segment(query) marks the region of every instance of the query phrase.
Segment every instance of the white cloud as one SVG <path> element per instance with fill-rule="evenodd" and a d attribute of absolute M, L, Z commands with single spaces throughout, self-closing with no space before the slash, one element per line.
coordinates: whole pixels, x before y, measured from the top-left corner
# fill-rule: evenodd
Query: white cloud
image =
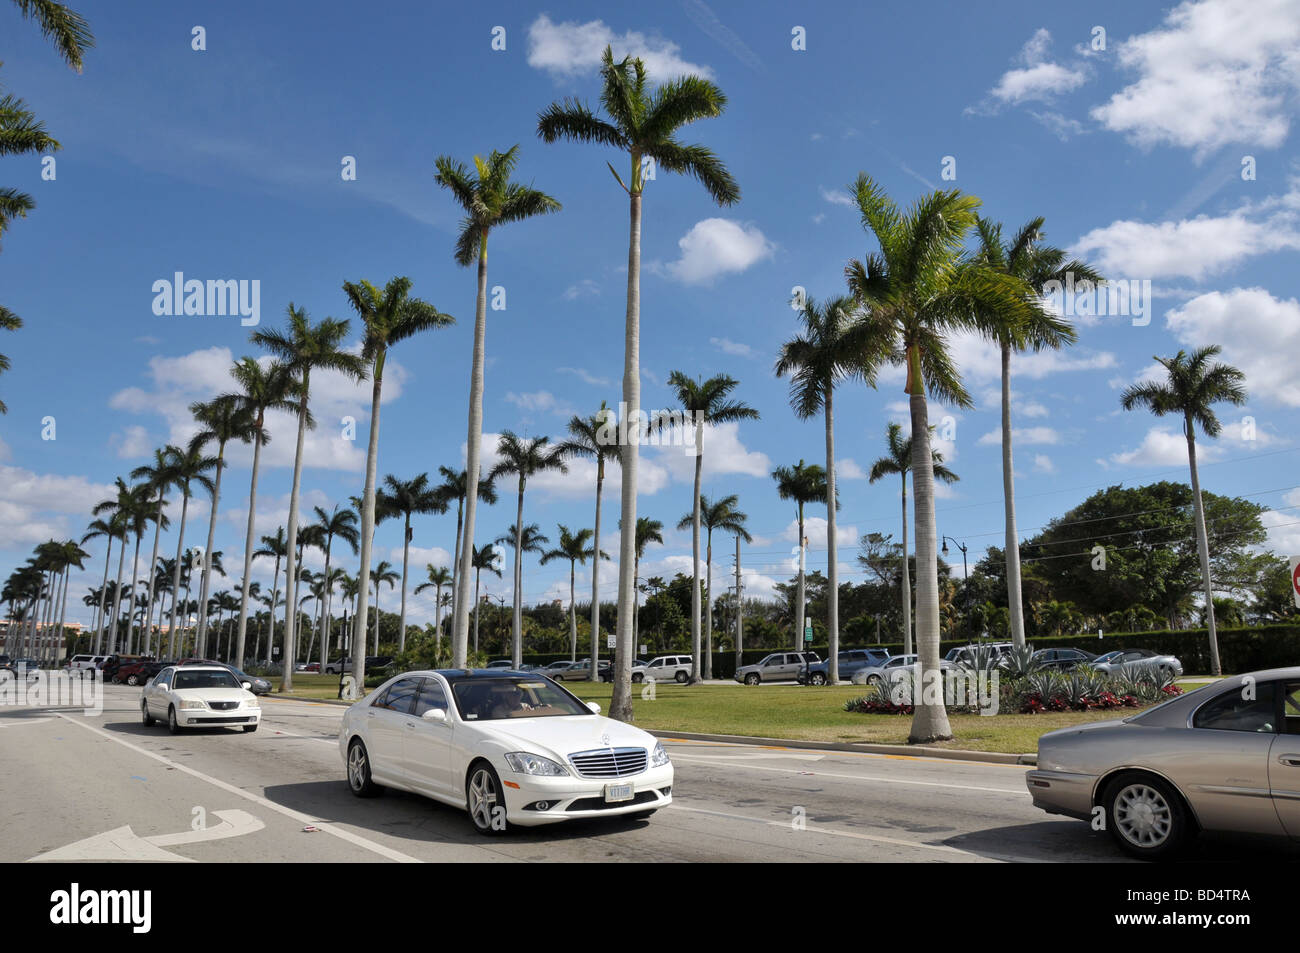
<path fill-rule="evenodd" d="M 765 453 L 748 449 L 739 437 L 740 423 L 732 423 L 704 427 L 702 478 L 706 483 L 713 478 L 739 474 L 767 479 L 772 469 L 771 460 Z M 666 470 L 679 483 L 693 483 L 696 457 L 682 442 L 676 428 L 669 428 L 660 447 L 642 446 L 641 461 L 653 461 Z M 640 480 L 642 463 L 638 468 L 638 484 Z"/>
<path fill-rule="evenodd" d="M 1117 48 L 1119 64 L 1137 73 L 1137 80 L 1091 111 L 1094 119 L 1143 148 L 1166 144 L 1196 149 L 1199 155 L 1229 143 L 1243 143 L 1260 149 L 1280 146 L 1288 133 L 1295 94 L 1300 88 L 1300 0 L 1259 0 L 1247 4 L 1234 0 L 1204 0 L 1182 3 L 1169 12 L 1160 28 L 1131 37 Z"/>
<path fill-rule="evenodd" d="M 1138 466 L 1175 466 L 1188 464 L 1188 450 L 1186 440 L 1182 433 L 1154 426 L 1147 433 L 1141 445 L 1133 450 L 1112 454 L 1109 459 L 1115 464 Z M 1199 464 L 1222 457 L 1222 451 L 1211 444 L 1197 443 L 1197 456 Z"/>
<path fill-rule="evenodd" d="M 1057 469 L 1050 457 L 1044 454 L 1035 454 L 1033 460 L 1034 468 L 1035 472 L 1050 474 L 1057 472 Z"/>
<path fill-rule="evenodd" d="M 851 458 L 844 458 L 836 461 L 836 473 L 837 479 L 850 480 L 866 479 L 868 475 L 864 469 Z"/>
<path fill-rule="evenodd" d="M 1041 111 L 1030 110 L 1030 115 L 1037 121 L 1046 128 L 1062 142 L 1068 141 L 1072 136 L 1083 134 L 1085 130 L 1084 125 L 1077 120 L 1069 118 L 1057 112 L 1049 110 Z"/>
<path fill-rule="evenodd" d="M 823 187 L 818 189 L 821 196 L 827 203 L 853 208 L 856 204 L 854 198 L 850 195 L 846 189 L 834 190 L 829 190 Z"/>
<path fill-rule="evenodd" d="M 583 279 L 578 282 L 568 287 L 563 294 L 564 299 L 572 301 L 585 296 L 597 296 L 601 293 L 599 287 L 592 279 Z"/>
<path fill-rule="evenodd" d="M 708 218 L 697 223 L 677 242 L 682 254 L 678 260 L 662 265 L 652 265 L 652 269 L 686 284 L 710 284 L 716 277 L 743 272 L 760 261 L 771 258 L 775 249 L 757 226 L 743 224 L 720 218 Z"/>
<path fill-rule="evenodd" d="M 1256 287 L 1204 294 L 1168 313 L 1168 328 L 1182 344 L 1193 348 L 1215 343 L 1223 345 L 1221 360 L 1238 368 L 1246 375 L 1248 392 L 1254 397 L 1263 397 L 1287 407 L 1300 407 L 1300 379 L 1296 376 L 1292 361 L 1279 356 L 1300 353 L 1300 300 L 1274 298 L 1268 291 Z"/>
<path fill-rule="evenodd" d="M 571 405 L 557 397 L 549 391 L 542 391 L 518 393 L 509 390 L 504 397 L 509 402 L 528 412 L 547 412 L 567 416 L 573 415 L 574 411 Z"/>
<path fill-rule="evenodd" d="M 79 539 L 96 503 L 117 496 L 112 484 L 98 484 L 84 477 L 37 473 L 23 468 L 0 465 L 0 550 L 15 548 L 46 541 L 51 538 L 65 539 L 74 536 Z"/>
<path fill-rule="evenodd" d="M 824 517 L 808 515 L 805 509 L 804 531 L 808 541 L 808 553 L 818 550 L 825 552 L 827 545 L 827 535 L 828 523 Z M 856 525 L 844 525 L 837 522 L 836 531 L 836 541 L 837 549 L 844 547 L 855 547 L 860 539 Z M 798 520 L 791 520 L 780 537 L 793 546 L 798 545 Z M 797 549 L 791 557 L 797 570 Z M 806 567 L 810 572 L 813 567 L 806 562 Z"/>
<path fill-rule="evenodd" d="M 751 358 L 756 356 L 754 350 L 748 345 L 725 338 L 710 337 L 710 343 L 726 354 Z"/>
<path fill-rule="evenodd" d="M 138 425 L 128 425 L 120 435 L 115 435 L 110 442 L 116 444 L 118 458 L 134 458 L 148 455 L 156 446 L 145 427 Z"/>
<path fill-rule="evenodd" d="M 598 376 L 592 374 L 584 368 L 560 367 L 556 369 L 558 372 L 571 374 L 588 384 L 603 387 L 608 387 L 612 386 L 611 380 L 607 378 Z"/>
<path fill-rule="evenodd" d="M 1115 367 L 1117 363 L 1115 355 L 1109 352 L 1091 352 L 1079 346 L 1062 350 L 1045 349 L 1039 352 L 1028 352 L 1013 355 L 1011 367 L 1013 378 L 1041 379 L 1053 374 L 1076 371 L 1090 371 Z M 976 333 L 962 331 L 949 335 L 950 353 L 966 384 L 978 385 L 1001 379 L 1001 352 L 997 344 Z"/>
<path fill-rule="evenodd" d="M 1087 81 L 1088 73 L 1084 65 L 1066 66 L 1048 59 L 1052 36 L 1046 28 L 1039 28 L 1024 45 L 1015 60 L 1018 66 L 1005 72 L 980 104 L 966 109 L 967 114 L 995 113 L 1004 105 L 1018 105 L 1028 102 L 1049 102 L 1066 93 L 1072 92 Z M 1071 124 L 1078 126 L 1077 122 L 1050 113 L 1057 119 L 1057 132 Z"/>
<path fill-rule="evenodd" d="M 1012 428 L 1012 445 L 1052 445 L 1060 443 L 1060 435 L 1054 428 L 1041 426 L 1029 428 Z M 1000 428 L 984 434 L 977 442 L 981 445 L 1001 445 L 1001 432 Z"/>
<path fill-rule="evenodd" d="M 1268 533 L 1268 547 L 1277 554 L 1292 555 L 1300 553 L 1300 512 L 1294 507 L 1300 507 L 1300 490 L 1292 490 L 1284 496 L 1283 501 L 1288 508 L 1283 510 L 1266 510 L 1261 515 L 1261 520 Z"/>
<path fill-rule="evenodd" d="M 547 71 L 558 79 L 569 79 L 598 72 L 605 46 L 610 46 L 616 63 L 628 55 L 642 59 L 652 82 L 662 82 L 687 74 L 710 78 L 714 75 L 709 67 L 687 61 L 681 57 L 679 45 L 661 37 L 651 37 L 633 30 L 618 34 L 600 19 L 579 23 L 575 21 L 553 22 L 544 12 L 529 26 L 527 62 L 530 66 Z"/>

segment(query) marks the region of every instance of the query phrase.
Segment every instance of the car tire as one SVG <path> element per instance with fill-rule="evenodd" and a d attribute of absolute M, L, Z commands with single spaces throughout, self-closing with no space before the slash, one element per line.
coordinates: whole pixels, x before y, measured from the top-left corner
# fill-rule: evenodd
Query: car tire
<path fill-rule="evenodd" d="M 684 684 L 688 682 L 689 676 L 685 671 L 678 671 L 675 675 L 675 681 L 680 684 Z"/>
<path fill-rule="evenodd" d="M 881 681 L 881 676 L 877 674 L 874 674 L 866 677 L 866 684 L 874 686 L 879 684 Z"/>
<path fill-rule="evenodd" d="M 761 680 L 760 676 L 755 673 L 748 673 L 744 679 L 744 684 L 751 686 L 756 686 L 760 684 Z"/>
<path fill-rule="evenodd" d="M 134 674 L 127 677 L 126 684 L 133 687 L 138 686 L 139 682 L 138 677 Z"/>
<path fill-rule="evenodd" d="M 111 678 L 111 684 L 121 684 L 120 680 L 115 673 Z"/>
<path fill-rule="evenodd" d="M 1107 827 L 1118 846 L 1131 856 L 1149 860 L 1165 859 L 1175 854 L 1184 847 L 1192 832 L 1192 825 L 1182 798 L 1168 782 L 1149 774 L 1131 773 L 1119 777 L 1108 784 L 1102 799 Z"/>
<path fill-rule="evenodd" d="M 486 836 L 491 836 L 503 833 L 509 828 L 505 818 L 496 814 L 498 808 L 504 812 L 504 790 L 495 769 L 487 762 L 480 760 L 471 765 L 466 782 L 467 813 L 477 832 Z"/>
<path fill-rule="evenodd" d="M 644 676 L 640 674 L 633 674 L 631 680 L 635 683 L 640 683 L 644 681 Z"/>
<path fill-rule="evenodd" d="M 142 700 L 141 704 L 142 720 L 143 726 L 150 729 L 153 725 L 155 720 L 149 711 L 147 702 Z"/>
<path fill-rule="evenodd" d="M 174 735 L 179 733 L 181 729 L 177 720 L 174 706 L 169 706 L 168 713 L 168 728 L 170 733 Z"/>
<path fill-rule="evenodd" d="M 811 683 L 815 686 L 824 686 L 827 682 L 827 676 L 819 672 L 811 674 Z"/>
<path fill-rule="evenodd" d="M 256 732 L 259 726 L 255 723 L 256 724 L 246 725 L 242 726 L 244 733 L 249 733 Z"/>
<path fill-rule="evenodd" d="M 349 788 L 356 797 L 371 798 L 382 795 L 384 789 L 372 780 L 367 750 L 361 739 L 353 739 L 348 750 L 347 772 Z"/>

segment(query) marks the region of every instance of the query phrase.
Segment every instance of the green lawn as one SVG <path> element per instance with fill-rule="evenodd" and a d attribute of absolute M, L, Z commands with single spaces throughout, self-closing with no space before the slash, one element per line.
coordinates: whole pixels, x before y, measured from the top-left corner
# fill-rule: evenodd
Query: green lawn
<path fill-rule="evenodd" d="M 739 685 L 706 685 L 690 687 L 673 684 L 656 686 L 655 699 L 641 698 L 642 685 L 633 686 L 634 723 L 648 730 L 737 735 L 812 741 L 906 744 L 911 718 L 906 716 L 856 714 L 841 710 L 845 701 L 863 695 L 863 686 L 808 687 L 792 686 L 750 687 Z M 949 716 L 955 739 L 938 746 L 990 752 L 1036 753 L 1038 736 L 1052 730 L 1088 722 L 1128 716 L 1134 709 L 1105 712 L 1077 712 L 987 716 L 958 714 Z M 337 698 L 338 676 L 295 674 L 293 696 L 331 700 Z M 604 683 L 568 682 L 564 686 L 585 701 L 597 701 L 607 713 L 613 686 Z M 1183 683 L 1187 690 L 1209 682 Z M 277 691 L 280 680 L 272 679 Z"/>

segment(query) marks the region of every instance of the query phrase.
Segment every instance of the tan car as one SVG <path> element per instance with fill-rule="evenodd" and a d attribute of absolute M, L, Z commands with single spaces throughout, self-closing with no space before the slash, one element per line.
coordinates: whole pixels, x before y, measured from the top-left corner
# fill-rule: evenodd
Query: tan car
<path fill-rule="evenodd" d="M 1300 666 L 1229 677 L 1121 720 L 1091 723 L 1048 733 L 1039 739 L 1037 768 L 1027 773 L 1026 780 L 1034 805 L 1051 814 L 1061 814 L 1105 824 L 1120 848 L 1135 856 L 1154 859 L 1170 856 L 1199 831 L 1264 835 L 1300 840 Z"/>

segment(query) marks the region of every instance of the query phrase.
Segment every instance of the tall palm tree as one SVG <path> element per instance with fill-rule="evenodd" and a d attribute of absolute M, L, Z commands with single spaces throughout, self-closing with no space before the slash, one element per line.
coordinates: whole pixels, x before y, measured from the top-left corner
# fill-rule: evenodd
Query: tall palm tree
<path fill-rule="evenodd" d="M 135 508 L 128 513 L 127 520 L 128 529 L 135 539 L 132 567 L 132 579 L 127 598 L 133 602 L 129 607 L 124 647 L 126 653 L 135 654 L 136 646 L 134 635 L 135 613 L 135 601 L 138 579 L 139 546 L 150 522 L 155 522 L 163 528 L 169 528 L 170 520 L 160 509 L 155 510 L 151 497 L 152 484 L 146 483 L 134 488 L 138 491 Z"/>
<path fill-rule="evenodd" d="M 506 533 L 496 539 L 495 543 L 502 546 L 509 545 L 515 548 L 515 558 L 513 586 L 514 598 L 514 620 L 515 628 L 512 637 L 513 644 L 512 649 L 514 667 L 519 668 L 522 663 L 522 605 L 523 599 L 522 576 L 522 558 L 525 553 L 542 554 L 550 540 L 541 533 L 537 524 L 520 525 L 516 523 L 510 526 Z M 519 511 L 522 515 L 522 504 Z"/>
<path fill-rule="evenodd" d="M 673 424 L 693 427 L 695 463 L 692 532 L 692 610 L 691 623 L 692 645 L 692 684 L 698 683 L 702 677 L 701 652 L 700 513 L 705 426 L 759 418 L 759 412 L 742 403 L 726 399 L 739 382 L 726 375 L 717 375 L 705 381 L 691 378 L 679 371 L 672 371 L 668 381 L 669 387 L 674 391 L 680 406 L 676 410 L 660 412 L 651 422 L 651 432 L 659 432 Z"/>
<path fill-rule="evenodd" d="M 467 495 L 465 470 L 458 471 L 445 466 L 439 466 L 439 473 L 444 481 L 434 489 L 448 506 L 455 499 L 457 509 L 456 538 L 451 561 L 453 609 L 458 590 L 457 579 L 458 568 L 460 561 L 464 508 Z M 497 498 L 494 487 L 490 479 L 479 480 L 476 499 L 491 505 L 495 505 Z"/>
<path fill-rule="evenodd" d="M 386 583 L 392 589 L 400 577 L 387 561 L 381 560 L 369 574 L 370 581 L 374 583 L 375 593 L 375 618 L 374 641 L 375 654 L 379 655 L 380 633 L 380 619 L 379 598 L 381 584 Z"/>
<path fill-rule="evenodd" d="M 868 175 L 860 174 L 852 190 L 865 228 L 875 238 L 880 250 L 861 260 L 850 260 L 845 271 L 850 290 L 871 321 L 888 329 L 892 342 L 890 361 L 906 363 L 913 441 L 914 523 L 916 530 L 916 638 L 922 676 L 928 685 L 939 678 L 939 598 L 933 476 L 927 394 L 964 408 L 973 404 L 947 351 L 947 335 L 954 331 L 987 332 L 994 314 L 1001 320 L 1026 320 L 1037 304 L 1025 298 L 1022 281 L 989 268 L 976 258 L 962 254 L 965 238 L 975 223 L 980 200 L 956 190 L 931 192 L 904 213 Z M 951 738 L 945 706 L 933 702 L 934 693 L 920 691 L 908 740 L 918 743 Z"/>
<path fill-rule="evenodd" d="M 229 400 L 215 400 L 207 402 L 196 402 L 189 405 L 189 409 L 200 429 L 191 439 L 188 446 L 189 453 L 200 453 L 215 442 L 217 449 L 207 538 L 204 550 L 199 600 L 201 606 L 206 607 L 209 595 L 212 567 L 211 555 L 214 545 L 222 476 L 226 466 L 225 457 L 226 445 L 233 440 L 248 444 L 254 439 L 255 421 L 250 411 Z M 196 639 L 206 645 L 207 612 L 199 612 L 199 625 Z M 170 637 L 169 657 L 174 657 L 174 641 L 175 621 L 174 612 Z M 173 585 L 178 588 L 178 579 L 174 578 Z"/>
<path fill-rule="evenodd" d="M 142 480 L 158 495 L 153 548 L 149 565 L 148 592 L 147 602 L 150 608 L 144 626 L 143 643 L 146 654 L 152 642 L 152 608 L 154 601 L 154 579 L 153 568 L 157 563 L 162 511 L 166 504 L 165 495 L 169 489 L 179 486 L 178 471 L 176 464 L 177 456 L 181 451 L 175 446 L 169 445 L 164 448 L 155 450 L 153 463 L 140 466 L 131 471 L 131 479 Z"/>
<path fill-rule="evenodd" d="M 105 604 L 107 593 L 112 544 L 114 539 L 122 537 L 121 526 L 111 519 L 95 519 L 89 524 L 86 532 L 81 539 L 82 545 L 94 538 L 102 537 L 106 539 L 105 567 L 101 586 L 98 592 L 92 626 L 94 634 L 92 654 L 99 654 L 100 629 L 104 620 Z"/>
<path fill-rule="evenodd" d="M 178 533 L 176 564 L 173 569 L 171 585 L 173 593 L 180 584 L 181 558 L 184 551 L 184 540 L 189 500 L 191 496 L 191 484 L 196 484 L 212 496 L 215 505 L 216 485 L 207 472 L 217 467 L 219 462 L 215 457 L 207 456 L 192 442 L 186 450 L 176 449 L 173 454 L 173 471 L 175 480 L 182 492 L 182 510 Z M 206 606 L 201 594 L 199 615 L 201 632 L 207 615 Z M 175 601 L 173 598 L 172 613 L 169 620 L 169 632 L 174 632 L 177 622 Z M 158 644 L 161 650 L 161 630 Z M 204 561 L 207 559 L 205 550 Z M 200 644 L 204 644 L 201 637 Z"/>
<path fill-rule="evenodd" d="M 399 652 L 405 651 L 407 597 L 410 543 L 413 537 L 411 518 L 413 514 L 445 513 L 448 507 L 445 498 L 430 486 L 428 473 L 421 473 L 410 481 L 402 481 L 390 474 L 385 477 L 385 489 L 380 491 L 378 505 L 386 515 L 396 516 L 401 515 L 404 519 L 404 534 L 401 607 L 399 621 Z"/>
<path fill-rule="evenodd" d="M 66 5 L 52 0 L 13 0 L 24 19 L 34 20 L 42 35 L 52 41 L 61 58 L 78 73 L 82 72 L 84 53 L 94 46 L 94 38 L 85 19 Z"/>
<path fill-rule="evenodd" d="M 800 312 L 802 332 L 783 345 L 775 365 L 776 376 L 791 378 L 790 403 L 798 419 L 811 419 L 820 409 L 824 419 L 827 522 L 827 580 L 828 679 L 831 685 L 838 683 L 839 628 L 838 607 L 839 590 L 836 515 L 838 507 L 834 443 L 834 391 L 838 381 L 858 378 L 874 388 L 877 367 L 888 355 L 890 342 L 887 330 L 855 313 L 855 303 L 851 297 L 839 297 L 819 304 L 811 298 L 806 299 Z"/>
<path fill-rule="evenodd" d="M 910 574 L 908 538 L 907 493 L 908 475 L 911 471 L 913 450 L 911 437 L 903 438 L 901 424 L 889 423 L 887 431 L 887 454 L 874 462 L 869 473 L 869 482 L 874 483 L 886 476 L 896 474 L 901 478 L 902 535 L 901 584 L 904 654 L 912 654 L 912 596 Z M 931 450 L 933 478 L 951 484 L 960 478 L 943 464 L 943 456 L 938 450 Z"/>
<path fill-rule="evenodd" d="M 541 191 L 510 181 L 518 158 L 518 144 L 503 153 L 493 150 L 487 159 L 475 155 L 473 174 L 466 166 L 446 155 L 436 159 L 436 182 L 450 191 L 465 213 L 453 257 L 464 268 L 477 261 L 477 290 L 467 426 L 467 473 L 472 475 L 466 483 L 464 540 L 454 557 L 460 567 L 453 612 L 453 666 L 464 666 L 468 631 L 468 570 L 473 558 L 481 453 L 487 295 L 487 251 L 489 234 L 495 227 L 560 210 L 560 203 Z"/>
<path fill-rule="evenodd" d="M 358 579 L 345 573 L 340 582 L 340 594 L 344 602 L 344 619 L 340 637 L 344 643 L 342 648 L 345 656 L 352 649 L 349 640 L 352 630 L 350 609 L 355 603 L 358 593 L 359 586 Z"/>
<path fill-rule="evenodd" d="M 633 580 L 639 580 L 639 563 L 647 546 L 652 542 L 663 546 L 664 541 L 662 535 L 663 525 L 661 521 L 645 517 L 639 517 L 634 537 L 633 562 Z M 639 595 L 634 593 L 634 618 L 633 647 L 639 643 Z M 615 652 L 619 651 L 616 646 Z M 622 528 L 620 524 L 620 533 Z"/>
<path fill-rule="evenodd" d="M 475 546 L 472 558 L 472 567 L 474 571 L 474 604 L 473 651 L 476 656 L 479 649 L 479 587 L 481 571 L 486 570 L 501 578 L 502 574 L 499 568 L 501 553 L 495 550 L 493 544 L 488 544 L 480 548 Z"/>
<path fill-rule="evenodd" d="M 249 589 L 255 537 L 256 501 L 261 449 L 271 438 L 266 426 L 267 411 L 278 410 L 297 413 L 296 387 L 292 371 L 281 363 L 274 361 L 265 366 L 253 358 L 244 357 L 232 367 L 231 374 L 241 390 L 219 398 L 251 417 L 253 452 L 244 553 L 240 614 L 235 643 L 234 665 L 243 668 L 249 601 Z"/>
<path fill-rule="evenodd" d="M 275 610 L 278 605 L 280 566 L 287 554 L 287 537 L 283 526 L 277 528 L 275 535 L 265 535 L 261 536 L 262 548 L 252 551 L 252 558 L 266 557 L 275 559 L 272 583 L 272 591 L 269 595 L 271 611 L 270 634 L 265 657 L 265 663 L 270 666 L 273 653 L 275 626 Z M 251 570 L 251 558 L 245 563 Z M 251 591 L 249 585 L 244 585 L 244 591 Z"/>
<path fill-rule="evenodd" d="M 576 565 L 580 562 L 584 564 L 588 558 L 595 559 L 597 546 L 593 543 L 593 530 L 583 529 L 574 533 L 563 524 L 558 524 L 559 538 L 557 547 L 546 552 L 542 556 L 540 563 L 544 565 L 554 560 L 566 560 L 570 562 L 570 600 L 569 609 L 571 660 L 576 662 L 577 638 L 576 611 Z M 607 554 L 601 553 L 601 558 L 608 558 Z"/>
<path fill-rule="evenodd" d="M 1073 329 L 1063 318 L 1040 306 L 1024 309 L 1020 318 L 1009 314 L 1005 320 L 995 320 L 991 335 L 1001 352 L 1001 431 L 1005 522 L 1005 552 L 1011 641 L 1018 647 L 1025 643 L 1018 528 L 1016 522 L 1014 479 L 1012 457 L 1011 394 L 1010 382 L 1012 353 L 1028 350 L 1058 349 L 1077 340 Z M 1065 282 L 1069 275 L 1075 281 L 1102 282 L 1102 276 L 1090 266 L 1077 260 L 1068 260 L 1061 249 L 1040 244 L 1044 219 L 1039 217 L 1025 224 L 1008 244 L 1003 241 L 1001 226 L 981 217 L 977 223 L 981 244 L 978 258 L 988 267 L 1022 280 L 1026 297 L 1039 300 L 1046 293 L 1048 282 Z"/>
<path fill-rule="evenodd" d="M 1213 409 L 1215 403 L 1225 402 L 1238 406 L 1246 404 L 1245 375 L 1235 367 L 1211 360 L 1222 352 L 1221 346 L 1211 345 L 1194 350 L 1190 355 L 1181 349 L 1173 358 L 1154 357 L 1167 371 L 1166 381 L 1141 383 L 1127 387 L 1121 396 L 1121 405 L 1126 410 L 1144 406 L 1158 417 L 1176 413 L 1183 417 L 1183 430 L 1187 445 L 1196 525 L 1197 541 L 1204 588 L 1206 620 L 1210 647 L 1212 675 L 1221 675 L 1205 519 L 1196 458 L 1195 431 L 1198 424 L 1207 437 L 1217 437 L 1221 431 L 1221 424 Z"/>
<path fill-rule="evenodd" d="M 427 581 L 418 584 L 414 591 L 417 595 L 431 588 L 435 590 L 435 647 L 436 653 L 440 654 L 442 633 L 441 622 L 441 611 L 443 604 L 443 595 L 442 590 L 444 586 L 450 586 L 452 582 L 452 572 L 446 567 L 436 567 L 431 563 L 426 564 Z"/>
<path fill-rule="evenodd" d="M 372 382 L 372 396 L 365 481 L 361 510 L 361 544 L 357 614 L 354 625 L 359 627 L 352 645 L 364 649 L 365 622 L 368 612 L 370 560 L 375 522 L 375 496 L 377 473 L 380 406 L 384 368 L 388 351 L 393 346 L 419 333 L 453 324 L 455 319 L 427 302 L 410 296 L 411 278 L 395 276 L 381 289 L 364 279 L 357 283 L 345 282 L 343 288 L 349 303 L 361 319 L 364 327 L 362 357 L 369 365 L 369 375 Z M 353 651 L 354 685 L 361 686 L 364 682 L 364 651 Z"/>
<path fill-rule="evenodd" d="M 61 146 L 59 142 L 46 133 L 44 125 L 28 107 L 24 100 L 7 93 L 0 96 L 0 152 L 0 156 L 47 153 L 59 150 Z M 30 194 L 6 187 L 0 189 L 0 240 L 13 220 L 24 217 L 37 205 Z M 4 330 L 18 330 L 22 322 L 13 313 L 5 310 Z"/>
<path fill-rule="evenodd" d="M 616 64 L 608 45 L 602 56 L 602 89 L 600 101 L 610 119 L 601 118 L 576 99 L 554 103 L 538 116 L 538 135 L 549 144 L 561 139 L 612 147 L 628 157 L 629 181 L 625 185 L 612 164 L 608 167 L 629 198 L 629 232 L 622 415 L 625 421 L 640 419 L 640 251 L 643 189 L 648 162 L 665 171 L 690 175 L 700 182 L 718 206 L 731 206 L 740 200 L 740 188 L 719 158 L 705 146 L 682 144 L 675 135 L 686 124 L 720 115 L 728 102 L 718 86 L 698 76 L 688 75 L 651 87 L 642 59 L 627 57 Z M 636 597 L 634 570 L 639 433 L 621 443 L 621 525 L 616 663 L 610 714 L 619 720 L 632 721 L 631 668 Z"/>
<path fill-rule="evenodd" d="M 322 619 L 323 624 L 329 621 L 334 579 L 331 568 L 332 545 L 335 538 L 340 539 L 350 547 L 354 555 L 359 552 L 359 533 L 356 514 L 353 510 L 336 505 L 329 513 L 319 506 L 313 507 L 317 520 L 316 526 L 320 532 L 325 559 L 325 577 L 331 581 L 326 596 Z M 320 670 L 324 672 L 328 656 L 328 632 L 322 629 Z"/>
<path fill-rule="evenodd" d="M 311 374 L 313 370 L 334 371 L 353 381 L 364 380 L 365 364 L 359 356 L 346 352 L 342 346 L 350 325 L 350 321 L 328 318 L 314 325 L 304 308 L 296 308 L 291 301 L 287 308 L 287 329 L 258 330 L 251 335 L 251 342 L 266 349 L 280 361 L 295 378 L 298 401 L 298 425 L 287 529 L 287 576 L 296 579 L 296 550 L 299 528 L 299 502 L 306 430 L 313 425 L 309 410 Z M 297 656 L 296 625 L 297 609 L 291 600 L 286 610 L 285 639 L 285 657 L 292 660 Z M 292 691 L 293 665 L 285 665 L 281 691 Z"/>
<path fill-rule="evenodd" d="M 508 430 L 501 433 L 497 448 L 499 459 L 488 477 L 494 482 L 504 476 L 517 476 L 517 516 L 513 528 L 517 536 L 512 542 L 515 552 L 512 625 L 513 663 L 517 669 L 522 663 L 522 584 L 523 522 L 523 507 L 526 484 L 530 477 L 550 471 L 567 472 L 563 448 L 550 446 L 548 437 L 521 438 Z"/>
<path fill-rule="evenodd" d="M 708 497 L 700 497 L 692 511 L 681 518 L 677 526 L 677 530 L 684 530 L 689 526 L 702 525 L 706 531 L 705 586 L 708 604 L 704 611 L 705 625 L 705 640 L 703 674 L 704 679 L 712 679 L 712 607 L 714 600 L 714 591 L 712 587 L 712 534 L 714 530 L 730 533 L 748 542 L 752 542 L 752 537 L 744 526 L 748 516 L 737 509 L 738 496 L 733 494 L 712 502 Z"/>
<path fill-rule="evenodd" d="M 610 438 L 617 424 L 616 415 L 602 402 L 596 414 L 586 418 L 574 415 L 568 423 L 569 439 L 560 444 L 560 450 L 567 457 L 581 457 L 593 460 L 596 466 L 596 495 L 594 533 L 595 545 L 599 545 L 601 522 L 601 503 L 606 461 L 615 452 L 616 440 Z M 599 672 L 600 632 L 599 564 L 593 565 L 591 608 L 591 672 Z"/>
<path fill-rule="evenodd" d="M 797 649 L 803 649 L 805 604 L 806 541 L 804 526 L 804 508 L 806 504 L 825 501 L 827 497 L 827 484 L 825 470 L 817 464 L 806 465 L 802 459 L 794 467 L 780 466 L 771 473 L 776 482 L 780 499 L 793 501 L 796 505 L 799 556 L 797 570 L 796 602 L 794 620 L 795 625 L 794 644 Z"/>

